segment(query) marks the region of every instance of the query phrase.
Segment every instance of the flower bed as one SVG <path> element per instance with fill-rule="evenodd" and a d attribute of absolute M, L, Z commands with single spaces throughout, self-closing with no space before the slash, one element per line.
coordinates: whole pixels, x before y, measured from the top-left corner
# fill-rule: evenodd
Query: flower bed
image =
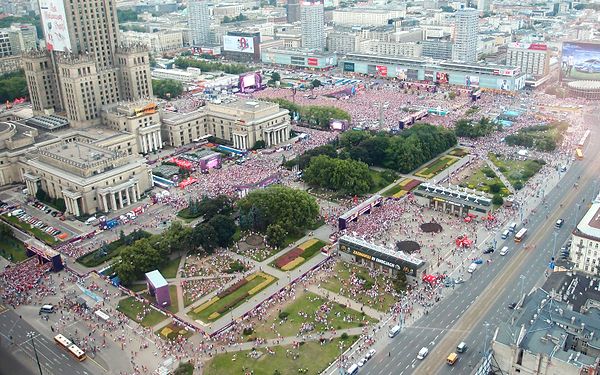
<path fill-rule="evenodd" d="M 402 189 L 406 191 L 410 191 L 417 187 L 417 186 L 421 184 L 421 181 L 419 180 L 414 179 L 410 179 L 403 185 Z"/>
<path fill-rule="evenodd" d="M 301 257 L 299 257 L 284 265 L 285 266 L 281 267 L 281 270 L 286 271 L 292 270 L 293 269 L 305 261 L 305 258 Z"/>
<path fill-rule="evenodd" d="M 216 295 L 218 296 L 217 297 L 221 298 L 232 293 L 247 283 L 249 283 L 247 282 L 253 279 L 249 278 L 243 278 L 237 282 L 233 285 L 229 287 L 225 290 Z"/>
<path fill-rule="evenodd" d="M 299 245 L 298 244 L 298 248 L 305 250 L 317 243 L 320 241 L 318 240 L 313 238 L 313 239 L 308 240 Z"/>
<path fill-rule="evenodd" d="M 260 275 L 266 279 L 261 283 L 250 290 L 248 291 L 248 295 L 252 295 L 262 290 L 274 280 L 274 277 L 271 276 L 263 273 Z"/>
<path fill-rule="evenodd" d="M 275 266 L 280 269 L 284 266 L 298 257 L 304 252 L 304 249 L 300 248 L 301 247 L 297 247 L 293 249 L 284 254 L 275 260 Z"/>
<path fill-rule="evenodd" d="M 218 296 L 216 296 L 204 303 L 192 311 L 196 312 L 194 313 L 199 313 L 207 308 L 211 305 L 213 304 L 220 299 Z"/>

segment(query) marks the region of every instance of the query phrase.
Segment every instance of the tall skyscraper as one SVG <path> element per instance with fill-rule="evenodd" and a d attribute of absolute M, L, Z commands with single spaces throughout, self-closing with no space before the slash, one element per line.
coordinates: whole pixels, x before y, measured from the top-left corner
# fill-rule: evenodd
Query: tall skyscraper
<path fill-rule="evenodd" d="M 188 3 L 188 20 L 192 45 L 197 46 L 205 46 L 211 42 L 210 37 L 210 22 L 208 2 L 205 0 L 190 0 Z"/>
<path fill-rule="evenodd" d="M 479 12 L 471 8 L 467 8 L 456 11 L 455 18 L 455 39 L 453 49 L 453 60 L 467 62 L 477 62 L 477 43 Z"/>
<path fill-rule="evenodd" d="M 300 8 L 301 31 L 302 47 L 306 49 L 321 51 L 324 49 L 326 41 L 325 39 L 324 22 L 324 5 L 322 0 L 303 1 Z"/>
<path fill-rule="evenodd" d="M 477 7 L 478 11 L 482 12 L 486 12 L 490 10 L 490 1 L 492 0 L 478 0 L 477 5 Z"/>
<path fill-rule="evenodd" d="M 288 0 L 286 6 L 286 12 L 287 22 L 290 23 L 298 22 L 300 19 L 300 0 Z"/>
<path fill-rule="evenodd" d="M 142 46 L 120 47 L 118 41 L 118 22 L 114 0 L 40 0 L 40 11 L 47 49 L 32 51 L 23 55 L 23 64 L 33 107 L 34 114 L 46 114 L 54 112 L 65 112 L 72 127 L 81 128 L 101 123 L 100 112 L 103 106 L 125 100 L 130 101 L 152 96 L 152 91 L 148 51 Z"/>

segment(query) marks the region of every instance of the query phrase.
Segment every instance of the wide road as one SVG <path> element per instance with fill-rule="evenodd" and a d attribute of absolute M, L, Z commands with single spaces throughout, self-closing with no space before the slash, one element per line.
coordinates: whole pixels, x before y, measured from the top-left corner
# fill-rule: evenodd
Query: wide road
<path fill-rule="evenodd" d="M 52 339 L 47 338 L 42 335 L 11 309 L 7 309 L 2 306 L 0 314 L 0 355 L 2 372 L 10 368 L 17 369 L 22 369 L 23 367 L 16 363 L 11 363 L 16 359 L 31 370 L 20 372 L 12 372 L 11 374 L 21 374 L 28 375 L 34 373 L 39 373 L 32 346 L 31 341 L 26 335 L 32 331 L 35 341 L 35 345 L 43 374 L 68 375 L 66 374 L 83 375 L 100 372 L 96 369 L 92 370 L 87 369 L 84 364 L 77 361 L 56 345 Z M 12 361 L 7 363 L 2 361 L 11 357 Z M 6 363 L 7 367 L 3 367 Z"/>
<path fill-rule="evenodd" d="M 505 258 L 496 253 L 492 257 L 493 263 L 481 265 L 450 297 L 445 298 L 420 319 L 395 338 L 389 340 L 389 345 L 362 368 L 360 372 L 376 375 L 395 374 L 433 374 L 438 372 L 461 374 L 469 373 L 466 367 L 471 367 L 479 361 L 485 337 L 484 319 L 490 319 L 488 342 L 496 325 L 510 313 L 505 304 L 518 300 L 521 288 L 527 292 L 543 274 L 552 254 L 554 242 L 554 223 L 559 216 L 566 220 L 556 239 L 557 254 L 560 246 L 569 236 L 570 230 L 586 209 L 587 205 L 597 192 L 600 163 L 594 163 L 589 157 L 582 161 L 575 162 L 554 190 L 546 194 L 547 208 L 538 207 L 536 214 L 529 217 L 529 234 L 523 243 L 517 244 L 510 240 L 498 242 L 498 248 L 508 245 L 510 252 Z M 445 359 L 460 341 L 464 341 L 472 347 L 458 362 L 456 367 L 445 367 Z M 593 134 L 586 150 L 596 150 L 600 144 L 597 129 Z M 429 356 L 423 361 L 416 360 L 416 355 L 421 347 L 429 347 Z M 576 191 L 573 187 L 576 182 L 580 185 Z M 586 203 L 582 204 L 582 198 L 586 198 Z M 521 275 L 526 277 L 521 281 Z"/>

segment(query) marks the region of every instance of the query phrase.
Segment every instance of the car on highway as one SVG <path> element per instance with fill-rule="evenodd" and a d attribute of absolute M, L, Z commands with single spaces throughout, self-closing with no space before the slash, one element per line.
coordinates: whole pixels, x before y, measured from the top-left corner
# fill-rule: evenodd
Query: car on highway
<path fill-rule="evenodd" d="M 418 352 L 417 359 L 422 360 L 427 356 L 429 351 L 427 347 L 422 347 L 420 351 Z"/>
<path fill-rule="evenodd" d="M 359 367 L 363 367 L 365 365 L 368 360 L 366 357 L 364 357 L 360 359 L 357 363 L 357 364 Z"/>
<path fill-rule="evenodd" d="M 446 363 L 451 366 L 453 366 L 456 362 L 458 360 L 458 356 L 457 354 L 453 352 L 447 358 Z"/>
<path fill-rule="evenodd" d="M 370 359 L 375 355 L 376 351 L 375 349 L 371 349 L 366 353 L 365 357 L 368 359 Z"/>
<path fill-rule="evenodd" d="M 504 256 L 508 254 L 509 250 L 507 246 L 505 246 L 500 250 L 499 254 L 502 256 Z"/>
<path fill-rule="evenodd" d="M 477 263 L 471 263 L 467 270 L 468 273 L 473 273 L 477 268 Z"/>
<path fill-rule="evenodd" d="M 356 364 L 352 364 L 346 371 L 346 375 L 354 375 L 358 373 L 359 366 Z"/>
<path fill-rule="evenodd" d="M 508 308 L 512 310 L 516 308 L 517 303 L 515 302 L 511 303 L 508 306 Z"/>
<path fill-rule="evenodd" d="M 562 227 L 564 223 L 564 219 L 561 218 L 556 221 L 555 226 L 556 228 L 560 228 Z"/>
<path fill-rule="evenodd" d="M 456 349 L 458 353 L 465 353 L 468 348 L 468 347 L 465 342 L 460 342 L 457 346 L 457 348 Z"/>
<path fill-rule="evenodd" d="M 483 251 L 483 254 L 490 254 L 494 252 L 494 248 L 491 246 L 489 247 Z"/>
<path fill-rule="evenodd" d="M 400 333 L 401 329 L 401 326 L 399 325 L 394 325 L 396 326 L 392 327 L 388 333 L 388 336 L 391 338 L 393 338 Z"/>

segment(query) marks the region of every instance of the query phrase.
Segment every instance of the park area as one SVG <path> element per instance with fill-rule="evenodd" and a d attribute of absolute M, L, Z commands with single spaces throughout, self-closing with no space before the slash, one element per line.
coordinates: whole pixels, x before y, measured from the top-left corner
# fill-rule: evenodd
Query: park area
<path fill-rule="evenodd" d="M 461 158 L 450 155 L 446 155 L 436 159 L 419 170 L 415 174 L 415 176 L 420 177 L 427 179 L 430 179 L 437 175 L 458 161 Z"/>
<path fill-rule="evenodd" d="M 330 279 L 320 284 L 322 288 L 346 297 L 382 312 L 387 312 L 394 304 L 397 300 L 391 279 L 383 275 L 374 275 L 366 268 L 344 262 L 338 262 L 335 267 Z"/>
<path fill-rule="evenodd" d="M 293 270 L 319 253 L 322 248 L 327 244 L 319 239 L 311 239 L 306 241 L 277 258 L 272 265 L 284 271 L 288 271 Z"/>
<path fill-rule="evenodd" d="M 329 300 L 310 292 L 306 292 L 299 295 L 286 306 L 278 310 L 272 309 L 270 315 L 258 325 L 255 325 L 254 329 L 250 336 L 254 338 L 268 339 L 280 337 L 289 337 L 306 334 L 321 333 L 331 330 L 339 330 L 364 326 L 376 322 L 362 313 L 351 309 L 339 303 Z"/>
<path fill-rule="evenodd" d="M 263 272 L 259 272 L 250 275 L 240 280 L 214 297 L 187 313 L 194 319 L 198 319 L 204 322 L 210 322 L 214 321 L 248 300 L 278 279 Z"/>
<path fill-rule="evenodd" d="M 307 374 L 318 374 L 325 370 L 329 364 L 335 361 L 341 352 L 345 351 L 349 347 L 358 339 L 355 335 L 341 339 L 325 340 L 321 342 L 316 341 L 306 342 L 301 342 L 291 345 L 279 346 L 216 355 L 204 368 L 204 375 L 255 374 L 268 374 L 295 375 L 300 373 Z"/>
<path fill-rule="evenodd" d="M 383 196 L 388 197 L 397 198 L 395 199 L 401 198 L 407 194 L 423 182 L 416 179 L 408 178 L 404 178 L 398 182 L 398 183 L 387 189 L 382 193 Z"/>
<path fill-rule="evenodd" d="M 467 171 L 462 173 L 460 179 L 459 186 L 477 190 L 486 193 L 494 195 L 497 194 L 503 197 L 510 195 L 510 192 L 493 170 L 489 167 L 483 164 L 478 167 L 474 166 Z"/>
<path fill-rule="evenodd" d="M 0 255 L 6 259 L 14 263 L 17 263 L 27 259 L 25 247 L 23 243 L 19 240 L 11 236 L 4 236 L 0 242 Z"/>
<path fill-rule="evenodd" d="M 526 183 L 529 179 L 539 172 L 539 170 L 547 163 L 543 160 L 534 160 L 530 159 L 522 160 L 506 158 L 503 155 L 490 153 L 488 157 L 504 176 L 508 179 L 510 183 L 515 189 L 520 190 Z"/>
<path fill-rule="evenodd" d="M 117 309 L 131 319 L 139 323 L 145 327 L 151 327 L 166 319 L 165 315 L 151 307 L 150 303 L 143 303 L 132 297 L 127 297 L 119 302 Z"/>
<path fill-rule="evenodd" d="M 7 222 L 20 229 L 25 232 L 30 234 L 39 240 L 51 246 L 57 245 L 60 241 L 53 236 L 34 226 L 30 224 L 25 222 L 14 216 L 3 215 L 2 218 Z"/>

